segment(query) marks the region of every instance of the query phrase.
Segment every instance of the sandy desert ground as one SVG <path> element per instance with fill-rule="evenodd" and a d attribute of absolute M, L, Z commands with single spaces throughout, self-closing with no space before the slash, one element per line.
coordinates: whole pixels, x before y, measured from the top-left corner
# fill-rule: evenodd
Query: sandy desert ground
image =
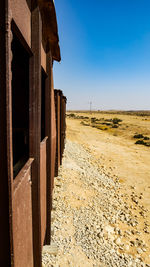
<path fill-rule="evenodd" d="M 82 113 L 70 112 L 67 118 L 67 142 L 72 142 L 67 144 L 66 153 L 60 173 L 60 175 L 56 180 L 56 189 L 54 193 L 54 205 L 56 205 L 56 220 L 54 224 L 55 231 L 53 239 L 61 249 L 58 257 L 49 259 L 52 265 L 45 265 L 48 266 L 109 266 L 149 266 L 150 262 L 150 166 L 150 147 L 140 144 L 134 144 L 138 140 L 146 140 L 149 145 L 150 131 L 150 116 L 142 116 L 122 114 Z M 116 205 L 116 210 L 122 209 L 126 213 L 120 214 L 118 218 L 111 206 L 111 212 L 115 217 L 110 216 L 110 220 L 103 220 L 104 224 L 101 231 L 106 228 L 103 238 L 108 240 L 108 247 L 115 244 L 114 250 L 121 254 L 130 255 L 134 258 L 142 262 L 135 262 L 127 258 L 123 263 L 118 261 L 115 253 L 114 260 L 111 264 L 111 255 L 109 260 L 104 259 L 104 265 L 101 265 L 99 256 L 87 246 L 89 252 L 84 251 L 84 246 L 81 240 L 77 240 L 79 235 L 82 240 L 82 236 L 78 234 L 78 231 L 82 232 L 76 220 L 72 221 L 72 214 L 85 207 L 90 207 L 90 202 L 99 200 L 103 193 L 93 191 L 101 188 L 95 188 L 94 179 L 94 166 L 98 172 L 104 174 L 106 178 L 111 176 L 111 187 L 109 180 L 105 187 L 106 190 L 103 196 L 109 195 L 109 189 L 113 190 L 113 197 L 108 206 L 108 210 L 114 200 L 115 194 L 118 199 L 118 207 Z M 66 252 L 62 243 L 64 232 L 60 229 L 66 229 L 65 239 L 69 235 L 72 240 L 70 244 L 70 252 Z M 82 148 L 80 160 L 80 146 L 85 149 L 88 154 L 88 159 L 87 166 L 81 163 L 86 161 L 82 154 Z M 81 172 L 81 178 L 80 173 L 81 167 L 85 173 L 85 183 L 88 176 L 87 184 L 84 185 L 84 181 Z M 116 123 L 118 128 L 112 126 L 112 122 L 115 117 L 121 121 Z M 141 138 L 137 139 L 132 136 L 142 134 L 145 139 Z M 69 217 L 68 221 L 62 217 L 67 217 L 67 208 L 69 204 Z M 57 204 L 58 206 L 58 214 L 61 210 L 62 218 L 61 220 L 57 213 Z M 135 221 L 129 222 L 128 217 L 129 214 Z M 61 209 L 62 201 L 64 201 L 65 210 Z M 94 194 L 97 194 L 97 200 L 94 200 Z M 116 189 L 112 182 L 116 181 Z M 81 241 L 81 245 L 77 245 L 77 241 Z M 143 242 L 143 247 L 141 248 L 140 242 Z M 87 217 L 87 223 L 91 220 Z M 120 232 L 115 233 L 117 228 Z M 93 184 L 92 184 L 90 179 L 93 179 Z M 98 208 L 97 203 L 93 202 Z M 121 202 L 123 206 L 119 207 Z M 80 222 L 80 217 L 81 213 L 78 219 Z M 80 223 L 84 224 L 84 220 Z M 102 247 L 102 242 L 99 246 Z M 103 219 L 105 215 L 103 212 Z"/>
<path fill-rule="evenodd" d="M 68 127 L 67 130 L 67 138 L 78 142 L 92 148 L 94 154 L 95 152 L 95 156 L 100 157 L 102 162 L 101 167 L 107 170 L 108 173 L 114 174 L 118 176 L 121 182 L 128 186 L 128 190 L 132 191 L 131 187 L 135 186 L 135 191 L 138 193 L 143 193 L 143 198 L 144 204 L 150 212 L 150 203 L 149 199 L 150 195 L 150 148 L 142 145 L 135 145 L 136 139 L 132 138 L 136 134 L 142 134 L 150 138 L 150 116 L 137 116 L 113 114 L 85 113 L 76 113 L 77 116 L 87 116 L 90 118 L 95 117 L 99 119 L 104 118 L 105 120 L 108 119 L 118 118 L 122 120 L 121 125 L 117 128 L 108 128 L 108 130 L 102 130 L 96 129 L 90 126 L 82 126 L 81 122 L 86 120 L 74 119 L 68 119 L 67 122 Z"/>

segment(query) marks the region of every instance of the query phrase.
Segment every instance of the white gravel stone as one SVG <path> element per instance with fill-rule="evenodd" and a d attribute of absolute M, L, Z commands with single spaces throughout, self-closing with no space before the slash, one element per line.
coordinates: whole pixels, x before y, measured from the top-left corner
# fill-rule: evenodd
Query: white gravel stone
<path fill-rule="evenodd" d="M 129 252 L 130 246 L 122 244 L 122 236 L 125 234 L 130 237 L 132 233 L 129 231 L 123 232 L 118 226 L 114 227 L 115 224 L 120 221 L 135 228 L 138 222 L 136 218 L 132 214 L 129 207 L 123 201 L 119 189 L 123 186 L 119 183 L 119 179 L 114 179 L 104 173 L 104 171 L 99 168 L 99 162 L 95 160 L 90 151 L 82 145 L 67 140 L 63 161 L 63 166 L 60 168 L 59 177 L 55 179 L 58 186 L 54 189 L 53 203 L 55 206 L 55 211 L 53 211 L 55 219 L 53 223 L 54 231 L 53 242 L 58 246 L 58 253 L 56 257 L 47 253 L 43 253 L 43 265 L 58 267 L 56 266 L 65 267 L 60 264 L 62 255 L 65 255 L 67 262 L 65 266 L 69 266 L 78 267 L 78 257 L 71 252 L 78 248 L 81 249 L 86 258 L 92 261 L 92 265 L 88 265 L 85 262 L 79 266 L 112 267 L 125 267 L 132 266 L 130 267 L 146 266 L 144 262 L 141 261 L 137 262 L 130 254 L 125 254 L 124 250 Z M 70 196 L 64 198 L 64 193 L 66 189 L 63 175 L 68 173 L 68 181 L 72 171 L 78 174 L 78 179 L 82 185 L 82 190 L 93 190 L 94 194 L 86 205 L 80 205 L 77 207 L 72 207 L 68 200 Z M 76 194 L 73 190 L 67 194 L 72 194 L 77 201 L 84 204 L 85 198 L 81 196 L 76 196 Z M 137 196 L 133 195 L 131 200 L 138 206 Z M 140 254 L 143 252 L 139 246 L 136 251 Z M 70 229 L 68 225 L 73 228 L 73 234 L 70 236 Z M 134 240 L 130 245 L 135 246 Z M 118 251 L 122 249 L 122 254 Z"/>

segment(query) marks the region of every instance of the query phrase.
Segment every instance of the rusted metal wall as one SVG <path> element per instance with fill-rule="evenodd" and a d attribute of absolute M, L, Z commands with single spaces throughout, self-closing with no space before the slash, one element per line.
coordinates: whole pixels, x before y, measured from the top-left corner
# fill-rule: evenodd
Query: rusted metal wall
<path fill-rule="evenodd" d="M 51 88 L 51 190 L 53 190 L 54 182 L 55 170 L 55 166 L 56 150 L 56 122 L 55 107 L 54 90 L 53 79 L 53 75 L 51 75 L 52 79 Z"/>
<path fill-rule="evenodd" d="M 8 110 L 8 93 L 10 89 L 9 81 L 8 79 L 10 70 L 8 70 L 9 58 L 8 48 L 9 40 L 9 33 L 8 29 L 10 24 L 5 25 L 8 20 L 8 7 L 6 1 L 2 0 L 0 3 L 0 34 L 1 38 L 0 43 L 0 67 L 3 66 L 3 72 L 1 68 L 0 75 L 0 102 L 1 100 L 0 109 L 0 159 L 1 157 L 0 164 L 0 222 L 0 266 L 10 266 L 11 262 L 12 245 L 12 234 L 11 219 L 10 215 L 12 214 L 12 200 L 11 202 L 12 187 L 10 175 L 10 169 L 8 168 L 9 164 L 9 159 L 7 153 L 7 148 L 8 138 L 7 134 L 8 124 L 7 116 Z M 6 12 L 3 11 L 6 10 Z"/>
<path fill-rule="evenodd" d="M 64 143 L 61 132 L 62 130 L 64 135 L 64 124 L 65 112 L 62 94 L 59 98 L 57 107 L 58 111 L 55 107 L 53 79 L 53 60 L 60 60 L 60 55 L 57 32 L 57 27 L 56 18 L 53 1 L 49 0 L 51 8 L 46 9 L 47 1 L 39 1 L 40 5 L 39 7 L 36 1 L 24 0 L 2 0 L 0 3 L 0 32 L 1 36 L 0 49 L 0 66 L 2 66 L 0 74 L 0 97 L 1 101 L 0 110 L 0 150 L 1 158 L 0 175 L 1 179 L 0 186 L 0 253 L 0 266 L 23 267 L 42 267 L 42 246 L 51 242 L 51 224 L 52 192 L 54 183 L 56 151 L 59 151 L 58 155 L 59 161 L 57 169 L 60 164 Z M 29 59 L 29 83 L 28 87 L 29 95 L 29 105 L 27 114 L 29 114 L 29 153 L 28 158 L 16 177 L 13 175 L 13 121 L 12 119 L 13 107 L 12 89 L 13 91 L 12 78 L 13 73 L 12 66 L 13 55 L 12 44 L 14 34 L 18 42 L 28 55 Z M 41 142 L 41 89 L 41 66 L 45 72 L 45 137 Z M 51 22 L 50 24 L 45 13 L 49 15 Z M 16 96 L 16 106 L 20 98 Z M 57 124 L 57 115 L 59 118 L 59 127 Z M 16 69 L 20 67 L 17 64 Z"/>
<path fill-rule="evenodd" d="M 32 228 L 32 203 L 31 180 L 31 171 L 32 159 L 30 159 L 23 168 L 15 179 L 14 181 L 13 188 L 14 193 L 13 198 L 13 224 L 14 256 L 14 266 L 33 266 L 33 251 Z"/>
<path fill-rule="evenodd" d="M 40 15 L 38 6 L 35 6 L 32 12 L 31 28 L 32 34 L 32 41 L 31 45 L 33 56 L 31 59 L 30 73 L 31 77 L 30 94 L 30 135 L 30 157 L 34 158 L 32 169 L 32 205 L 33 237 L 33 250 L 34 266 L 41 266 L 42 258 L 41 250 L 42 252 L 42 247 L 41 224 L 41 212 L 40 189 L 40 153 L 41 131 L 41 53 L 42 31 L 41 33 L 42 25 L 41 17 Z"/>
<path fill-rule="evenodd" d="M 61 96 L 61 132 L 60 145 L 61 143 L 60 148 L 61 165 L 62 163 L 62 159 L 65 145 L 65 141 L 66 135 L 65 136 L 66 130 L 66 97 L 62 95 Z"/>
<path fill-rule="evenodd" d="M 60 90 L 55 89 L 55 101 L 56 119 L 56 124 L 57 136 L 56 141 L 57 139 L 56 156 L 55 174 L 57 177 L 58 173 L 58 169 L 61 164 L 62 164 L 62 160 L 65 144 L 65 140 L 66 134 L 65 136 L 66 128 L 66 97 L 64 96 L 63 95 L 62 91 Z"/>
<path fill-rule="evenodd" d="M 46 136 L 42 142 L 41 141 L 40 148 L 40 197 L 41 215 L 41 242 L 42 246 L 43 246 L 45 238 L 46 228 L 47 219 L 46 221 L 47 212 L 47 192 L 46 188 L 47 184 L 47 168 L 46 170 L 47 164 L 47 155 L 46 150 L 47 142 L 47 138 Z"/>
<path fill-rule="evenodd" d="M 55 172 L 55 176 L 59 175 L 58 174 L 58 169 L 60 165 L 60 138 L 61 132 L 60 117 L 60 97 L 62 93 L 60 90 L 56 90 L 56 88 L 54 92 L 55 94 L 55 105 L 56 121 L 56 129 L 57 133 L 56 138 L 56 145 L 57 143 L 56 150 L 56 157 Z"/>

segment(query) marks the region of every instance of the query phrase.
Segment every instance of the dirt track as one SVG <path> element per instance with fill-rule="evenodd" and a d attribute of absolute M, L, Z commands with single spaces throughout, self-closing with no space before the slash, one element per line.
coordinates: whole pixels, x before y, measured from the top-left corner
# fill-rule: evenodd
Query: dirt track
<path fill-rule="evenodd" d="M 150 227 L 149 223 L 150 219 L 150 205 L 149 201 L 150 195 L 150 186 L 149 182 L 150 176 L 149 156 L 150 152 L 150 148 L 135 145 L 132 139 L 128 138 L 120 134 L 114 136 L 108 132 L 81 125 L 80 120 L 72 119 L 67 119 L 67 145 L 62 168 L 59 176 L 55 182 L 54 204 L 55 208 L 54 235 L 53 239 L 59 248 L 59 252 L 56 257 L 44 256 L 46 266 L 75 266 L 73 267 L 86 266 L 146 266 L 145 263 L 150 264 Z M 122 259 L 118 258 L 121 254 Z M 90 228 L 88 229 L 88 223 Z"/>

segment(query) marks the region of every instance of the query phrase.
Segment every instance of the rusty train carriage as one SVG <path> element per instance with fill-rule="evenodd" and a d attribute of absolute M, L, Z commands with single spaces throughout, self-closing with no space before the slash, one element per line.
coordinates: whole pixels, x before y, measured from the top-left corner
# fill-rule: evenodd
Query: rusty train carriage
<path fill-rule="evenodd" d="M 66 133 L 66 104 L 67 100 L 65 96 L 62 95 L 61 102 L 61 129 L 60 133 L 61 135 L 61 149 L 60 151 L 61 155 L 60 157 L 61 161 L 61 165 L 62 163 L 62 159 L 65 145 Z"/>
<path fill-rule="evenodd" d="M 66 128 L 66 102 L 67 102 L 66 98 L 61 90 L 56 89 L 54 90 L 55 98 L 55 104 L 56 122 L 56 128 L 57 132 L 56 139 L 56 154 L 55 171 L 55 176 L 59 175 L 58 174 L 58 169 L 59 167 L 62 163 L 62 159 L 65 145 L 65 141 L 66 135 L 65 136 Z"/>
<path fill-rule="evenodd" d="M 56 150 L 56 159 L 55 172 L 55 176 L 59 175 L 58 174 L 58 169 L 60 165 L 60 125 L 61 127 L 60 122 L 60 96 L 62 93 L 62 91 L 60 90 L 54 90 L 55 96 L 55 106 L 56 122 L 56 127 L 57 131 L 56 142 L 57 145 Z"/>
<path fill-rule="evenodd" d="M 42 257 L 42 246 L 50 243 L 51 236 L 50 229 L 51 222 L 52 192 L 55 168 L 55 160 L 58 143 L 55 136 L 61 136 L 61 128 L 64 136 L 64 126 L 61 125 L 59 130 L 56 126 L 53 80 L 53 60 L 60 61 L 60 53 L 55 10 L 54 4 L 52 0 L 1 0 L 0 5 L 0 115 L 0 153 L 1 157 L 0 176 L 1 180 L 0 185 L 0 266 L 31 267 L 41 267 Z M 64 98 L 61 97 L 60 106 L 61 114 L 65 112 Z M 60 115 L 64 123 L 65 114 Z M 62 155 L 62 148 L 60 148 L 60 163 Z"/>

